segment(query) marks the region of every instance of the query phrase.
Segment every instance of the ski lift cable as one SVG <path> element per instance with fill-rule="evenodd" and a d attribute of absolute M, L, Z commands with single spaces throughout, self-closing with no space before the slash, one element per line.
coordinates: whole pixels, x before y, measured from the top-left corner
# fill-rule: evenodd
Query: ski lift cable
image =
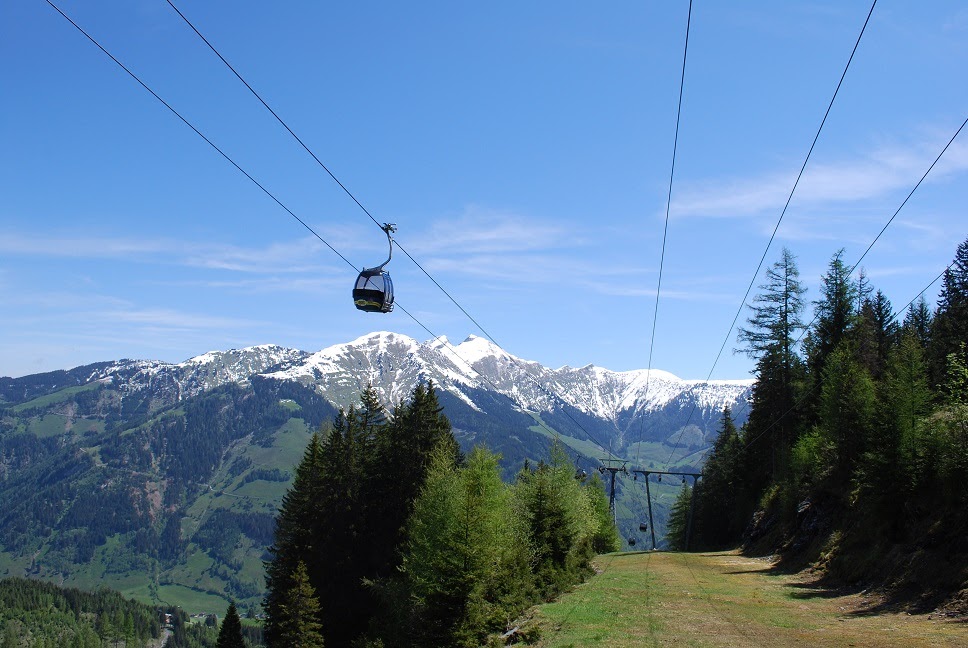
<path fill-rule="evenodd" d="M 864 252 L 848 270 L 848 278 L 858 268 L 865 257 L 892 223 L 896 217 L 905 206 L 957 138 L 968 123 L 968 117 L 965 119 L 932 162 L 889 219 L 868 246 Z M 800 334 L 791 346 L 796 347 L 809 329 L 816 321 L 819 315 L 815 314 L 811 321 L 804 326 Z M 914 299 L 921 295 L 937 280 L 937 278 L 918 295 Z M 741 407 L 749 408 L 749 401 L 745 401 Z M 743 411 L 738 409 L 737 414 Z"/>
<path fill-rule="evenodd" d="M 771 430 L 782 420 L 788 415 L 799 407 L 818 387 L 819 382 L 805 392 L 797 402 L 782 414 L 760 433 L 744 445 L 744 448 L 748 448 L 754 443 Z M 904 312 L 919 298 L 936 283 L 957 263 L 957 258 L 947 266 L 918 293 L 903 307 L 899 309 L 894 313 L 889 322 L 896 321 L 900 314 Z"/>
<path fill-rule="evenodd" d="M 684 86 L 692 11 L 692 0 L 689 0 L 680 79 L 675 131 L 669 179 L 659 268 L 651 334 L 650 340 L 646 380 L 643 401 L 647 401 L 650 385 L 658 313 L 661 291 L 670 212 L 678 145 L 678 138 L 680 127 Z M 638 463 L 640 456 L 642 435 L 644 421 L 640 418 L 638 441 L 635 462 Z"/>
<path fill-rule="evenodd" d="M 100 43 L 69 16 L 50 0 L 45 0 L 48 4 L 97 47 L 117 65 L 205 142 L 254 184 L 272 200 L 289 214 L 352 268 L 356 269 L 354 265 L 311 227 L 283 203 L 270 191 L 237 163 L 232 158 L 181 114 L 104 47 Z"/>
<path fill-rule="evenodd" d="M 178 8 L 171 0 L 166 0 L 168 4 L 239 80 L 262 104 L 316 162 L 346 194 L 376 225 L 382 229 L 382 225 L 338 178 L 303 141 L 262 97 L 223 56 L 219 51 L 195 26 Z"/>
<path fill-rule="evenodd" d="M 355 271 L 355 265 L 296 214 L 269 190 L 188 120 L 110 52 L 68 15 L 50 0 L 45 0 L 51 7 L 158 101 L 212 148 L 285 211 Z M 404 312 L 419 326 L 437 340 L 441 337 L 435 334 L 411 313 L 398 303 L 397 306 Z M 453 349 L 447 345 L 449 351 L 469 368 L 496 388 L 493 382 L 475 369 Z M 591 434 L 582 428 L 592 442 L 602 450 L 612 454 Z M 540 424 L 557 438 L 558 433 L 539 420 Z"/>
<path fill-rule="evenodd" d="M 858 260 L 852 265 L 848 271 L 848 277 L 855 271 L 871 249 L 913 195 L 918 189 L 937 164 L 948 149 L 968 123 L 968 117 L 967 117 L 948 141 L 915 185 L 910 191 L 897 209 L 870 244 Z M 804 327 L 800 335 L 793 343 L 795 345 L 799 343 L 805 333 L 816 320 L 818 316 L 816 314 L 813 319 Z"/>
<path fill-rule="evenodd" d="M 361 210 L 375 224 L 383 230 L 382 225 L 353 193 L 339 179 L 335 174 L 310 148 L 293 130 L 241 74 L 179 9 L 171 0 L 165 0 L 178 15 L 268 111 Z M 486 338 L 499 347 L 503 348 L 487 330 L 458 302 L 456 298 L 441 285 L 409 252 L 395 237 L 394 243 L 453 304 L 483 333 Z M 548 396 L 559 401 L 563 406 L 568 404 L 558 395 L 551 392 L 525 370 L 524 375 Z M 563 407 L 562 412 L 597 445 L 603 450 L 607 449 Z M 520 367 L 518 360 L 509 354 L 511 361 Z M 614 456 L 610 446 L 607 450 L 609 457 Z"/>
<path fill-rule="evenodd" d="M 873 0 L 868 14 L 859 33 L 849 57 L 822 119 L 782 210 L 748 286 L 707 377 L 706 381 L 710 380 L 712 375 L 736 325 L 769 251 L 794 195 L 836 99 L 876 6 L 878 0 Z M 681 442 L 682 434 L 685 430 L 684 426 L 668 459 L 666 465 L 670 464 Z M 687 421 L 691 419 L 696 409 L 694 405 Z"/>

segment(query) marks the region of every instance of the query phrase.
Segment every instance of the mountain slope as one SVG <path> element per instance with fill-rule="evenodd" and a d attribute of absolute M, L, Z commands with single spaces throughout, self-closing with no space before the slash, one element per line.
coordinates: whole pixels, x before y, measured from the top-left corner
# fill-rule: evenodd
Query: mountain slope
<path fill-rule="evenodd" d="M 633 466 L 692 466 L 713 439 L 722 405 L 738 405 L 748 396 L 749 381 L 687 382 L 661 371 L 614 372 L 597 367 L 551 369 L 514 357 L 485 340 L 473 336 L 456 346 L 443 339 L 425 343 L 384 331 L 313 353 L 273 346 L 210 352 L 177 364 L 138 360 L 105 362 L 65 371 L 0 381 L 0 575 L 28 575 L 90 587 L 105 583 L 148 601 L 188 604 L 199 610 L 215 611 L 224 605 L 218 597 L 231 597 L 248 607 L 259 603 L 263 592 L 262 558 L 271 539 L 275 512 L 311 432 L 330 422 L 339 408 L 353 404 L 364 386 L 372 383 L 390 410 L 420 381 L 432 380 L 463 448 L 482 443 L 503 455 L 504 475 L 510 479 L 525 461 L 545 458 L 552 438 L 562 439 L 581 468 L 592 471 L 608 453 L 628 458 Z M 617 502 L 621 527 L 635 529 L 645 506 L 638 489 L 621 482 Z M 659 524 L 676 489 L 666 484 L 652 491 Z"/>

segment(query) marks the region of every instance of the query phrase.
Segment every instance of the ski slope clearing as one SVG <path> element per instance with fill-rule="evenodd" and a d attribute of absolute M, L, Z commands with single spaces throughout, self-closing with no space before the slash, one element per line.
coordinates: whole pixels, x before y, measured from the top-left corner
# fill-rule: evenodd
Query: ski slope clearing
<path fill-rule="evenodd" d="M 921 647 L 968 646 L 968 623 L 938 614 L 913 615 L 877 610 L 880 601 L 868 595 L 835 593 L 820 587 L 804 574 L 776 574 L 767 560 L 747 558 L 734 552 L 691 554 L 657 552 L 609 554 L 596 559 L 600 573 L 556 602 L 538 607 L 523 628 L 530 634 L 541 634 L 537 645 L 545 648 L 574 646 L 645 647 L 674 646 L 707 647 L 776 647 L 791 646 L 872 648 L 890 646 Z"/>

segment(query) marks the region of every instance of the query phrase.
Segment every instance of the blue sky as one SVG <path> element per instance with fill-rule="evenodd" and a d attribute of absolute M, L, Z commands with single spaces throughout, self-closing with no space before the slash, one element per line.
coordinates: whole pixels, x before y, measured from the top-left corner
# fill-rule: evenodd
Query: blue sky
<path fill-rule="evenodd" d="M 417 3 L 215 2 L 201 0 L 177 4 L 379 221 L 396 222 L 400 242 L 508 352 L 552 366 L 597 364 L 617 371 L 647 367 L 688 2 L 571 2 Z M 157 102 L 41 0 L 0 4 L 0 375 L 16 376 L 122 357 L 180 361 L 209 350 L 272 343 L 314 351 L 377 330 L 393 330 L 425 341 L 430 335 L 401 311 L 379 316 L 355 311 L 348 295 L 356 274 Z M 867 1 L 696 3 L 694 9 L 653 365 L 688 379 L 707 377 L 871 5 Z M 968 114 L 968 8 L 961 2 L 880 0 L 766 262 L 775 262 L 784 244 L 797 255 L 810 300 L 831 254 L 843 246 L 847 263 L 855 262 Z M 384 235 L 287 134 L 162 0 L 61 1 L 60 7 L 359 268 L 384 260 Z M 963 133 L 862 263 L 872 281 L 900 308 L 941 271 L 968 232 L 968 133 Z M 399 251 L 390 265 L 399 303 L 434 333 L 456 341 L 481 332 Z M 712 377 L 747 378 L 751 361 L 733 353 L 735 331 Z"/>

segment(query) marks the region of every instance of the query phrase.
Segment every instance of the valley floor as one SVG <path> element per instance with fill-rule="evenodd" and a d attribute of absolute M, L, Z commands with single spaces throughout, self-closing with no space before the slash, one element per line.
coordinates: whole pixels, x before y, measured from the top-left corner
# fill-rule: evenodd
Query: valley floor
<path fill-rule="evenodd" d="M 767 647 L 798 646 L 875 648 L 893 646 L 918 647 L 957 646 L 968 647 L 968 621 L 936 614 L 914 615 L 877 609 L 880 601 L 869 595 L 835 593 L 818 586 L 808 574 L 776 574 L 767 560 L 748 558 L 733 552 L 694 554 L 644 552 L 601 555 L 595 564 L 600 573 L 554 603 L 537 607 L 531 622 L 540 626 L 541 648 L 599 646 L 620 647 Z"/>

